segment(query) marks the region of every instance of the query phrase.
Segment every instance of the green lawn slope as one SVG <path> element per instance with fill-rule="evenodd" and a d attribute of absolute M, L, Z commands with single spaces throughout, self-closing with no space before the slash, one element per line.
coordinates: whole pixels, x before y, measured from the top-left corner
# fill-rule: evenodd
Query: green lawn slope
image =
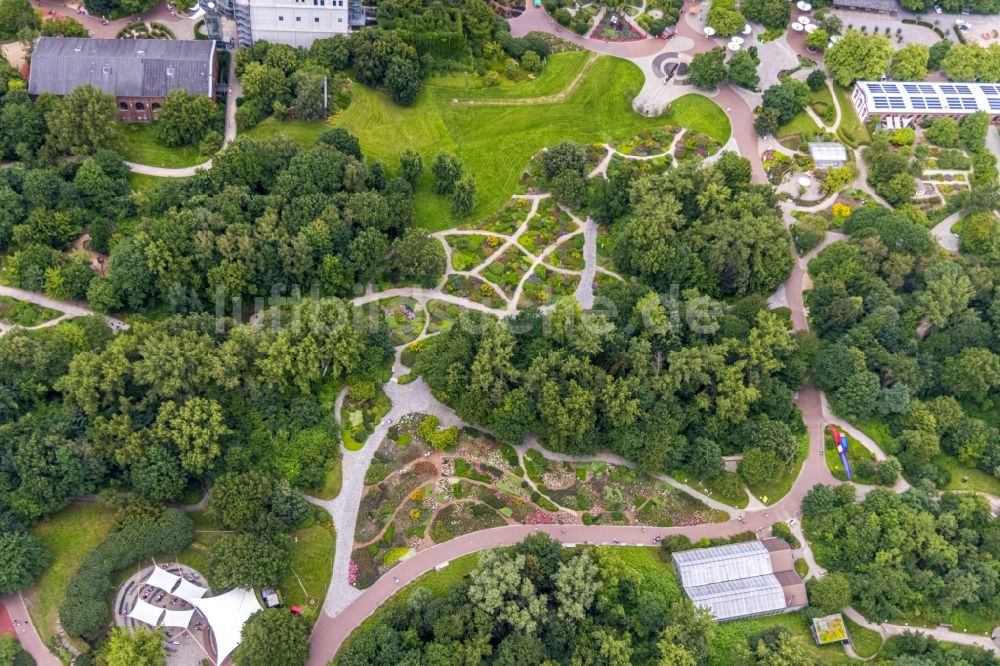
<path fill-rule="evenodd" d="M 703 132 L 721 143 L 727 142 L 732 129 L 723 109 L 701 95 L 687 95 L 675 101 L 664 116 L 647 119 L 634 111 L 630 103 L 641 88 L 644 78 L 638 67 L 628 61 L 611 57 L 598 57 L 573 84 L 586 62 L 576 53 L 552 55 L 545 74 L 534 81 L 494 89 L 476 91 L 461 87 L 461 80 L 454 77 L 430 81 L 411 108 L 396 106 L 385 93 L 356 84 L 351 103 L 336 122 L 360 138 L 364 153 L 395 167 L 397 154 L 405 147 L 413 147 L 423 155 L 426 168 L 438 150 L 454 151 L 478 182 L 478 204 L 469 219 L 475 219 L 496 211 L 513 193 L 520 175 L 531 156 L 544 147 L 566 139 L 581 142 L 600 142 L 630 138 L 641 130 L 671 124 Z M 417 191 L 416 212 L 419 225 L 434 230 L 449 228 L 463 221 L 453 218 L 447 198 L 432 193 L 427 172 Z M 571 91 L 558 101 L 536 100 L 511 104 L 511 100 L 532 100 L 533 96 L 558 94 L 571 86 Z"/>

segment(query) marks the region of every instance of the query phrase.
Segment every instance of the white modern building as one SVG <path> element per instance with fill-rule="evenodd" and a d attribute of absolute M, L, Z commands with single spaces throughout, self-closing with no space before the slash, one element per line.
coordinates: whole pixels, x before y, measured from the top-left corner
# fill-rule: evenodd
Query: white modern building
<path fill-rule="evenodd" d="M 308 48 L 315 40 L 348 33 L 351 29 L 363 26 L 365 21 L 361 0 L 222 0 L 219 5 L 220 10 L 231 15 L 236 22 L 238 46 L 247 47 L 260 40 Z"/>
<path fill-rule="evenodd" d="M 892 129 L 910 126 L 929 117 L 950 117 L 955 118 L 981 111 L 987 113 L 994 122 L 1000 115 L 1000 85 L 984 83 L 857 81 L 852 94 L 852 102 L 862 123 L 875 116 L 884 127 Z"/>

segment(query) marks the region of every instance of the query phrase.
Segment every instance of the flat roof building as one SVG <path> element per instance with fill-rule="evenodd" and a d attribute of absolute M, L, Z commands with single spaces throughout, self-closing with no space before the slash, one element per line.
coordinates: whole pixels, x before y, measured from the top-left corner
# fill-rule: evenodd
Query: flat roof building
<path fill-rule="evenodd" d="M 808 603 L 804 583 L 795 571 L 791 548 L 781 539 L 769 538 L 765 540 L 731 544 L 712 548 L 695 549 L 673 553 L 672 557 L 675 570 L 686 593 L 696 606 L 708 610 L 719 621 L 791 611 L 805 607 Z"/>
<path fill-rule="evenodd" d="M 899 6 L 897 0 L 832 0 L 832 7 L 836 9 L 867 11 L 877 13 L 895 15 Z"/>
<path fill-rule="evenodd" d="M 862 122 L 866 122 L 870 117 L 878 118 L 885 127 L 892 129 L 909 126 L 929 117 L 948 117 L 957 118 L 981 111 L 987 113 L 992 121 L 1000 117 L 1000 84 L 964 82 L 958 83 L 942 82 L 856 81 L 852 96 L 852 102 Z"/>
<path fill-rule="evenodd" d="M 80 86 L 88 84 L 116 97 L 119 119 L 130 121 L 155 120 L 155 113 L 169 92 L 176 89 L 182 89 L 193 95 L 215 96 L 216 60 L 215 41 L 207 40 L 104 39 L 56 37 L 42 37 L 38 41 L 32 54 L 29 75 L 28 92 L 33 96 L 48 92 L 62 97 Z"/>

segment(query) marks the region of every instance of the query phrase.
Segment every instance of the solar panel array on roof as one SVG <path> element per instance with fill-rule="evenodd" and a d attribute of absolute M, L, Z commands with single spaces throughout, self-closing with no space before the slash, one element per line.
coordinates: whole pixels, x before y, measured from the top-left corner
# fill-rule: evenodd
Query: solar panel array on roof
<path fill-rule="evenodd" d="M 1000 110 L 1000 85 L 973 83 L 890 82 L 861 81 L 856 84 L 866 99 L 865 107 L 878 112 L 912 112 L 930 114 L 955 114 L 962 115 L 979 111 L 995 113 Z"/>

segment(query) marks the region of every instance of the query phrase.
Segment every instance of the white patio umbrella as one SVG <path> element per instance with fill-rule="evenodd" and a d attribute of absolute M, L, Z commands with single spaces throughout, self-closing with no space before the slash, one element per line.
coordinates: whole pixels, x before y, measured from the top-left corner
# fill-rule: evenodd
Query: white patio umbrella
<path fill-rule="evenodd" d="M 805 26 L 805 31 L 810 34 L 814 32 L 819 28 L 816 24 L 810 24 Z"/>
<path fill-rule="evenodd" d="M 740 44 L 739 44 L 735 42 L 729 42 L 727 46 L 728 49 L 732 51 L 738 51 L 740 48 Z"/>
<path fill-rule="evenodd" d="M 797 20 L 797 22 L 802 23 L 800 24 L 806 25 L 810 23 L 810 21 L 809 17 L 803 16 L 799 16 Z"/>
<path fill-rule="evenodd" d="M 803 176 L 798 179 L 798 184 L 802 187 L 809 187 L 811 184 L 811 179 L 805 176 Z"/>
<path fill-rule="evenodd" d="M 741 45 L 745 42 L 744 38 L 737 36 L 733 36 L 731 39 L 732 42 Z"/>
<path fill-rule="evenodd" d="M 713 27 L 709 26 L 705 26 L 703 30 L 703 31 L 706 36 L 711 36 L 715 35 L 716 31 Z"/>
<path fill-rule="evenodd" d="M 791 25 L 792 30 L 798 32 L 803 31 L 804 27 L 801 23 L 795 22 L 794 21 Z"/>
<path fill-rule="evenodd" d="M 744 27 L 742 31 L 742 34 L 747 35 L 751 34 L 752 30 L 751 24 L 747 23 Z"/>

